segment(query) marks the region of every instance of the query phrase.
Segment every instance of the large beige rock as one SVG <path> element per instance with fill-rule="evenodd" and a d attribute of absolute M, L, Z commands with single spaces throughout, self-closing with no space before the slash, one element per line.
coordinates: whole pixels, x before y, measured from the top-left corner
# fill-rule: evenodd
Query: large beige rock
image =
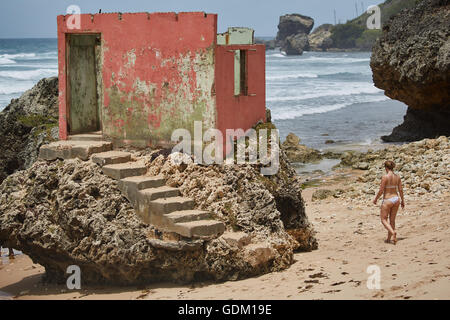
<path fill-rule="evenodd" d="M 179 281 L 186 282 L 205 279 L 221 281 L 233 279 L 239 279 L 288 268 L 293 261 L 293 253 L 299 249 L 308 251 L 317 248 L 317 242 L 306 214 L 300 184 L 295 178 L 295 173 L 282 154 L 280 161 L 281 168 L 278 174 L 268 177 L 261 176 L 259 165 L 202 166 L 192 163 L 182 166 L 163 155 L 142 154 L 149 175 L 158 177 L 154 180 L 141 176 L 126 178 L 123 184 L 105 175 L 97 164 L 76 159 L 37 162 L 29 169 L 10 176 L 0 186 L 0 241 L 22 251 L 46 269 L 46 280 L 64 282 L 67 276 L 66 269 L 68 265 L 77 265 L 81 267 L 84 283 L 132 284 L 159 281 Z M 174 188 L 179 188 L 183 197 L 174 198 L 177 202 L 168 202 L 163 199 L 155 200 L 159 207 L 154 209 L 184 229 L 177 230 L 186 236 L 196 235 L 203 239 L 187 239 L 156 227 L 151 221 L 145 223 L 140 220 L 131 204 L 120 189 L 129 194 L 141 187 L 157 187 L 165 181 Z M 210 238 L 213 233 L 219 237 L 226 227 L 226 237 Z M 255 243 L 265 243 L 260 245 L 249 244 L 249 238 Z"/>
<path fill-rule="evenodd" d="M 333 43 L 333 41 L 331 37 L 332 35 L 332 31 L 333 25 L 329 24 L 323 24 L 314 30 L 309 36 L 309 40 L 310 50 L 315 51 L 326 51 L 327 49 L 332 47 Z"/>
<path fill-rule="evenodd" d="M 257 243 L 255 244 L 251 244 L 245 247 L 244 256 L 244 260 L 248 263 L 255 268 L 266 263 L 275 258 L 275 250 L 267 243 Z"/>
<path fill-rule="evenodd" d="M 291 132 L 287 137 L 285 142 L 282 144 L 282 148 L 288 158 L 292 162 L 296 162 L 303 163 L 314 162 L 322 159 L 321 153 L 317 150 L 308 147 L 304 145 L 300 144 L 300 138 Z"/>

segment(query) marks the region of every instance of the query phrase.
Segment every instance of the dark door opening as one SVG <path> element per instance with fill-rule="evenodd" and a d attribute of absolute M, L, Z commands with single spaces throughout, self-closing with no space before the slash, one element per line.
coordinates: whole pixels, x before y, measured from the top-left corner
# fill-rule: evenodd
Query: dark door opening
<path fill-rule="evenodd" d="M 69 107 L 69 119 L 68 123 L 69 127 L 69 134 L 76 134 L 92 132 L 101 130 L 99 91 L 100 87 L 97 83 L 100 83 L 98 56 L 100 45 L 100 35 L 91 34 L 87 35 L 71 34 L 68 37 L 68 88 L 69 97 L 68 101 Z"/>

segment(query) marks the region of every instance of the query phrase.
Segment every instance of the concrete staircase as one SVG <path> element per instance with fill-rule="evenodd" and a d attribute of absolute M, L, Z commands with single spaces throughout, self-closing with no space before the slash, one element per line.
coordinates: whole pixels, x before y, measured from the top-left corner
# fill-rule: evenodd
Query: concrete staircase
<path fill-rule="evenodd" d="M 208 239 L 218 237 L 224 233 L 225 225 L 221 222 L 213 219 L 209 212 L 197 210 L 193 199 L 182 197 L 179 189 L 166 186 L 166 179 L 161 176 L 146 176 L 147 169 L 143 161 L 132 161 L 130 152 L 112 151 L 112 144 L 101 140 L 101 136 L 95 133 L 73 136 L 67 141 L 59 141 L 41 147 L 40 158 L 47 160 L 79 158 L 86 161 L 90 160 L 102 167 L 103 173 L 118 181 L 120 190 L 133 206 L 137 214 L 143 221 L 156 227 L 162 231 L 175 233 L 185 238 Z"/>

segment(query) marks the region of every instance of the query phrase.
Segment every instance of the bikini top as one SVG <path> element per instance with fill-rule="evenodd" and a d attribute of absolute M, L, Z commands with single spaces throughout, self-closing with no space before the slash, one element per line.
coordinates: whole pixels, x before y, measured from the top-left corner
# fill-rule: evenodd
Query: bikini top
<path fill-rule="evenodd" d="M 389 189 L 393 189 L 398 187 L 396 186 L 387 186 L 384 188 Z"/>

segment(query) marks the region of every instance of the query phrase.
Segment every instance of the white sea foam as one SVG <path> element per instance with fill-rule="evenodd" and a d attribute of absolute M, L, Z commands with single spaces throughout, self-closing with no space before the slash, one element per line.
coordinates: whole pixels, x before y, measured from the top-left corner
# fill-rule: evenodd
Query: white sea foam
<path fill-rule="evenodd" d="M 285 95 L 286 91 L 280 92 L 280 96 L 270 96 L 265 99 L 269 102 L 278 102 L 297 101 L 309 99 L 313 99 L 325 97 L 333 97 L 348 96 L 364 94 L 373 94 L 382 93 L 383 91 L 377 88 L 371 84 L 366 84 L 362 83 L 358 86 L 348 86 L 340 88 L 332 88 L 318 89 L 313 92 L 300 95 L 290 96 Z"/>
<path fill-rule="evenodd" d="M 4 54 L 0 55 L 0 58 L 15 59 L 33 58 L 37 57 L 36 56 L 36 53 L 18 53 L 16 54 Z"/>
<path fill-rule="evenodd" d="M 33 81 L 22 82 L 20 83 L 14 82 L 9 84 L 4 82 L 0 82 L 0 95 L 7 95 L 20 94 L 33 87 L 34 83 Z"/>
<path fill-rule="evenodd" d="M 0 55 L 0 65 L 6 65 L 13 64 L 17 63 L 15 61 L 8 58 L 2 57 Z"/>
<path fill-rule="evenodd" d="M 325 113 L 341 109 L 362 102 L 358 100 L 348 102 L 317 106 L 311 106 L 301 105 L 290 107 L 277 108 L 272 109 L 272 118 L 275 120 L 289 120 L 302 117 L 302 116 L 316 114 Z M 379 102 L 388 100 L 388 98 L 384 96 L 377 97 L 364 97 L 363 101 L 369 103 Z"/>
<path fill-rule="evenodd" d="M 316 62 L 323 62 L 342 63 L 353 63 L 366 62 L 370 62 L 370 58 L 357 58 L 337 57 L 324 57 L 308 56 L 310 57 L 305 57 L 304 61 L 305 60 L 309 62 L 313 61 Z"/>
<path fill-rule="evenodd" d="M 34 70 L 18 71 L 0 71 L 0 77 L 5 78 L 7 78 L 23 80 L 40 79 L 44 77 L 55 76 L 57 75 L 57 70 L 56 68 L 54 69 L 38 69 Z"/>
<path fill-rule="evenodd" d="M 274 54 L 268 55 L 269 57 L 284 58 L 286 57 L 286 55 L 281 53 L 278 53 Z"/>
<path fill-rule="evenodd" d="M 305 52 L 305 54 L 298 56 L 289 56 L 282 52 L 277 53 L 272 53 L 266 54 L 266 58 L 286 58 L 285 61 L 300 62 L 298 61 L 309 62 L 323 62 L 328 63 L 326 62 L 335 63 L 351 63 L 370 62 L 370 58 L 353 58 L 349 56 L 336 57 L 330 56 L 323 56 L 321 57 L 308 55 L 308 52 Z"/>
<path fill-rule="evenodd" d="M 319 75 L 318 74 L 310 73 L 299 73 L 295 74 L 279 75 L 270 75 L 266 76 L 266 80 L 270 81 L 273 80 L 283 80 L 290 79 L 309 78 L 318 78 Z"/>
<path fill-rule="evenodd" d="M 340 103 L 342 104 L 324 105 L 309 109 L 308 109 L 303 106 L 298 106 L 298 108 L 293 107 L 289 108 L 284 108 L 280 110 L 272 110 L 272 118 L 275 120 L 288 120 L 297 118 L 301 117 L 305 115 L 324 113 L 340 109 L 345 107 L 350 104 Z"/>

